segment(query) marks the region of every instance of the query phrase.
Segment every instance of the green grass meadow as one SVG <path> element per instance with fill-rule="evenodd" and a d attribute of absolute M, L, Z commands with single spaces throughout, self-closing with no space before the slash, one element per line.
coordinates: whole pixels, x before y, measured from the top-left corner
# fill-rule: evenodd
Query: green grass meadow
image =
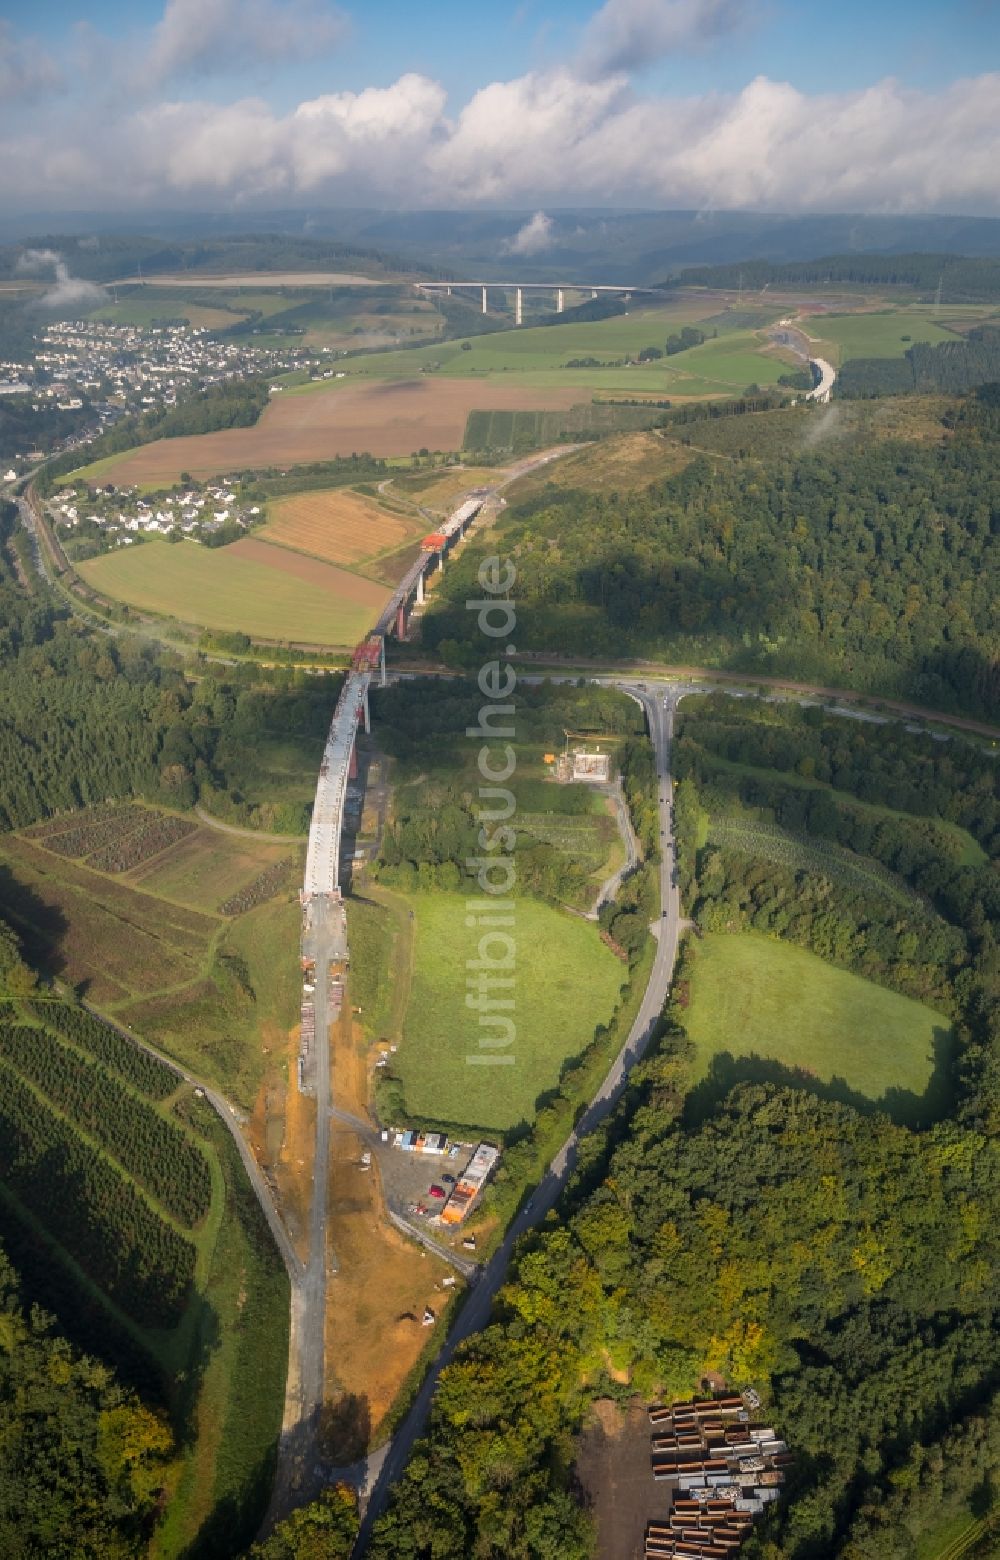
<path fill-rule="evenodd" d="M 829 343 L 835 348 L 837 362 L 842 363 L 852 358 L 877 357 L 903 357 L 910 346 L 917 342 L 933 344 L 958 339 L 955 333 L 941 326 L 935 319 L 919 311 L 893 310 L 865 313 L 832 314 L 815 317 L 804 326 L 810 336 L 819 339 L 818 344 Z"/>
<path fill-rule="evenodd" d="M 708 315 L 715 305 L 686 301 L 661 308 L 642 307 L 606 320 L 549 327 L 527 327 L 471 337 L 468 351 L 459 340 L 342 360 L 338 365 L 352 379 L 400 380 L 420 374 L 479 379 L 528 388 L 576 387 L 586 394 L 628 396 L 717 396 L 738 393 L 751 383 L 772 384 L 790 365 L 764 348 L 767 338 L 748 329 L 726 332 L 688 351 L 648 363 L 612 366 L 617 360 L 636 355 L 644 346 L 664 347 L 668 335 Z M 289 394 L 311 394 L 330 386 L 327 382 L 291 385 Z M 567 366 L 573 359 L 595 357 L 601 366 L 585 368 Z"/>
<path fill-rule="evenodd" d="M 683 1022 L 695 1047 L 697 1073 L 704 1077 L 716 1055 L 727 1052 L 735 1058 L 757 1056 L 813 1075 L 825 1084 L 837 1079 L 870 1100 L 879 1100 L 890 1090 L 905 1090 L 920 1098 L 929 1086 L 935 1066 L 935 1045 L 950 1028 L 950 1021 L 926 1006 L 832 966 L 806 950 L 753 933 L 726 934 L 712 933 L 695 942 L 690 1003 Z"/>
<path fill-rule="evenodd" d="M 411 989 L 402 1042 L 396 1061 L 411 1116 L 501 1130 L 535 1117 L 538 1097 L 558 1084 L 561 1062 L 582 1052 L 592 1039 L 595 1026 L 609 1018 L 626 977 L 625 967 L 601 942 L 593 924 L 533 900 L 517 899 L 511 933 L 516 945 L 513 997 L 516 1040 L 511 1050 L 493 1054 L 513 1055 L 513 1062 L 487 1066 L 473 1059 L 490 1053 L 482 1048 L 477 1013 L 465 1006 L 467 961 L 475 959 L 482 929 L 466 927 L 466 897 L 458 894 L 418 893 L 405 898 L 414 915 L 415 933 Z"/>

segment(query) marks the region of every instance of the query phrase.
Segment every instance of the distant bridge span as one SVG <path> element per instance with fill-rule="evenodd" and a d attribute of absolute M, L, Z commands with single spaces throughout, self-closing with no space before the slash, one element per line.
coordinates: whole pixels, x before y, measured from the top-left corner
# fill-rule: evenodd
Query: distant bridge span
<path fill-rule="evenodd" d="M 650 296 L 660 295 L 658 289 L 627 284 L 601 284 L 562 282 L 521 282 L 506 280 L 455 280 L 415 283 L 415 291 L 427 293 L 438 292 L 450 297 L 456 289 L 471 289 L 481 294 L 482 314 L 488 313 L 488 290 L 515 292 L 515 325 L 521 325 L 523 317 L 523 293 L 533 291 L 546 291 L 555 293 L 556 313 L 564 312 L 566 294 L 570 292 L 588 293 L 593 300 L 601 293 L 619 295 L 628 301 L 633 295 Z"/>

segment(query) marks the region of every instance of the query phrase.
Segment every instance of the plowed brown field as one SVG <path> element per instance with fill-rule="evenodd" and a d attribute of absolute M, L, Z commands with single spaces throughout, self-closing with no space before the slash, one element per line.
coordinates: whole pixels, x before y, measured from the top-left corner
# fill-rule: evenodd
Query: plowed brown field
<path fill-rule="evenodd" d="M 257 534 L 262 539 L 334 564 L 351 564 L 400 546 L 411 536 L 419 533 L 419 527 L 408 526 L 405 520 L 388 513 L 363 495 L 344 489 L 326 489 L 291 496 L 271 504 L 269 523 Z"/>
<path fill-rule="evenodd" d="M 122 484 L 171 485 L 186 471 L 199 478 L 247 469 L 320 461 L 366 451 L 377 456 L 407 455 L 418 449 L 455 450 L 461 446 L 468 413 L 479 408 L 502 410 L 567 409 L 581 400 L 579 388 L 533 389 L 472 380 L 423 378 L 416 380 L 347 385 L 303 395 L 278 394 L 254 427 L 155 441 L 102 466 L 104 476 Z"/>

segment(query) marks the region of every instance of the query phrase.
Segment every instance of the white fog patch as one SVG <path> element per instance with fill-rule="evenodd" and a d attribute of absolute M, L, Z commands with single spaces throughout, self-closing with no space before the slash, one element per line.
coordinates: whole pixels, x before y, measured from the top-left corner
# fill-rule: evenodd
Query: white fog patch
<path fill-rule="evenodd" d="M 511 239 L 505 241 L 502 247 L 505 253 L 527 256 L 538 254 L 552 247 L 555 241 L 554 222 L 544 211 L 539 210 L 519 230 Z"/>
<path fill-rule="evenodd" d="M 102 286 L 71 275 L 67 263 L 60 252 L 49 249 L 26 249 L 17 260 L 16 271 L 22 275 L 43 275 L 50 271 L 54 278 L 53 283 L 35 303 L 36 307 L 52 310 L 74 311 L 87 310 L 107 301 L 109 295 Z"/>

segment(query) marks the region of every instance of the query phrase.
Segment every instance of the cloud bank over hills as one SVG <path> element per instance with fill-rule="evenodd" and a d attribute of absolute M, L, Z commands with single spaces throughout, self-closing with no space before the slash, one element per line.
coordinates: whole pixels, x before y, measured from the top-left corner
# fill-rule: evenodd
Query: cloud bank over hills
<path fill-rule="evenodd" d="M 253 209 L 254 204 L 379 203 L 411 206 L 604 204 L 705 209 L 999 213 L 1000 73 L 991 72 L 921 89 L 890 78 L 853 90 L 813 93 L 759 74 L 737 90 L 682 94 L 642 85 L 649 62 L 716 46 L 720 38 L 752 25 L 752 9 L 733 0 L 607 0 L 582 27 L 573 57 L 472 88 L 457 104 L 432 75 L 408 70 L 389 83 L 314 94 L 290 103 L 245 86 L 265 59 L 299 60 L 312 51 L 334 59 L 352 24 L 343 12 L 315 0 L 170 0 L 154 25 L 122 40 L 102 39 L 85 24 L 76 28 L 60 55 L 0 24 L 0 79 L 7 107 L 0 112 L 0 198 L 15 208 L 81 208 L 107 202 Z M 220 83 L 217 58 L 226 43 L 226 78 Z"/>

